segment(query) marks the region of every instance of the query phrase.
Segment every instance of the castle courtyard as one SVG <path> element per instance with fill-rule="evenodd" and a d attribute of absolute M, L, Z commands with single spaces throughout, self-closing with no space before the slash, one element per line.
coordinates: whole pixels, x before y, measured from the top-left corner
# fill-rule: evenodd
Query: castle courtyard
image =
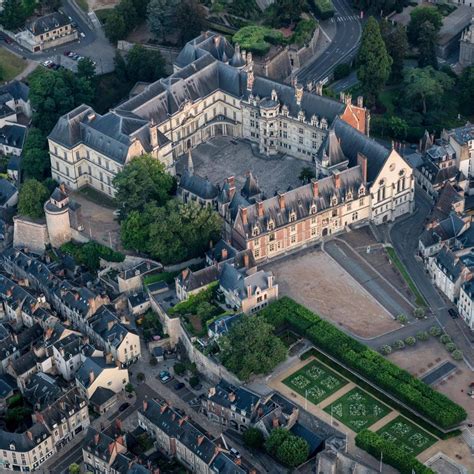
<path fill-rule="evenodd" d="M 312 162 L 299 159 L 286 155 L 279 157 L 264 157 L 258 154 L 258 150 L 253 150 L 249 142 L 239 139 L 220 136 L 198 146 L 192 150 L 192 155 L 195 174 L 208 178 L 214 185 L 223 185 L 224 179 L 234 175 L 237 189 L 241 189 L 245 181 L 246 173 L 251 171 L 258 180 L 258 184 L 267 197 L 272 197 L 276 191 L 284 192 L 291 188 L 297 188 L 302 184 L 299 178 L 301 170 L 305 167 L 315 167 Z M 182 174 L 186 168 L 188 156 L 184 155 L 177 161 L 176 168 L 178 174 Z"/>

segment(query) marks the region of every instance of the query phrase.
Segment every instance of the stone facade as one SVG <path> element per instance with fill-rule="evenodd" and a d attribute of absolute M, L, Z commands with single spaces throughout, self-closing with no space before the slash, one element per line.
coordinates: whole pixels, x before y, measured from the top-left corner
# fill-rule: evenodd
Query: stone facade
<path fill-rule="evenodd" d="M 474 16 L 470 23 L 472 24 L 462 33 L 460 44 L 460 49 L 459 62 L 461 66 L 466 67 L 474 64 Z"/>

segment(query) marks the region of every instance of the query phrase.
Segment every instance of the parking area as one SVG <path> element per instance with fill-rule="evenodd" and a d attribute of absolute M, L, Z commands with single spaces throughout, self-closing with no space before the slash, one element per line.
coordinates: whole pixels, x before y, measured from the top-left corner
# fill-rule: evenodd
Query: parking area
<path fill-rule="evenodd" d="M 399 324 L 393 319 L 385 308 L 379 303 L 343 268 L 332 258 L 320 250 L 314 249 L 265 265 L 265 269 L 273 272 L 278 283 L 280 295 L 287 295 L 316 313 L 351 333 L 363 338 L 371 338 L 399 328 Z"/>

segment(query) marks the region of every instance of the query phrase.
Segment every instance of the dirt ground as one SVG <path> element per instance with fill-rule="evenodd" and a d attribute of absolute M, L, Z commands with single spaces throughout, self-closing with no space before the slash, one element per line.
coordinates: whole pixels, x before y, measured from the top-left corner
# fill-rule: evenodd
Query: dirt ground
<path fill-rule="evenodd" d="M 353 278 L 328 255 L 317 250 L 269 264 L 266 268 L 273 272 L 278 283 L 280 295 L 287 295 L 322 316 L 353 333 L 364 338 L 371 338 L 399 328 L 399 324 L 391 318 L 390 314 Z"/>
<path fill-rule="evenodd" d="M 443 393 L 460 405 L 463 406 L 472 419 L 474 418 L 474 399 L 467 396 L 468 387 L 470 383 L 474 382 L 474 374 L 466 365 L 463 361 L 459 362 L 454 361 L 445 349 L 443 345 L 435 338 L 431 338 L 425 342 L 418 342 L 415 346 L 392 352 L 388 357 L 394 363 L 410 372 L 411 374 L 421 377 L 432 369 L 445 361 L 449 361 L 457 365 L 457 371 L 448 376 L 447 380 L 442 380 L 433 384 L 432 387 Z"/>
<path fill-rule="evenodd" d="M 84 227 L 84 235 L 98 242 L 108 246 L 112 244 L 112 248 L 120 250 L 119 224 L 113 215 L 113 209 L 103 206 L 91 201 L 81 193 L 75 192 L 73 195 L 73 200 L 81 205 L 82 223 Z"/>
<path fill-rule="evenodd" d="M 112 8 L 116 6 L 119 2 L 121 0 L 86 0 L 88 1 L 89 9 L 92 10 L 97 10 L 101 9 Z"/>

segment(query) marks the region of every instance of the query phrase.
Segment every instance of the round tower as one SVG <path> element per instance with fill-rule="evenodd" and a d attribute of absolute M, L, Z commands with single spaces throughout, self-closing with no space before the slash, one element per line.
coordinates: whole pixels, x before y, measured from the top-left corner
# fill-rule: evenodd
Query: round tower
<path fill-rule="evenodd" d="M 55 189 L 50 198 L 45 204 L 44 207 L 50 243 L 54 247 L 59 247 L 72 239 L 69 212 L 69 198 L 64 184 L 62 184 L 57 188 Z"/>

